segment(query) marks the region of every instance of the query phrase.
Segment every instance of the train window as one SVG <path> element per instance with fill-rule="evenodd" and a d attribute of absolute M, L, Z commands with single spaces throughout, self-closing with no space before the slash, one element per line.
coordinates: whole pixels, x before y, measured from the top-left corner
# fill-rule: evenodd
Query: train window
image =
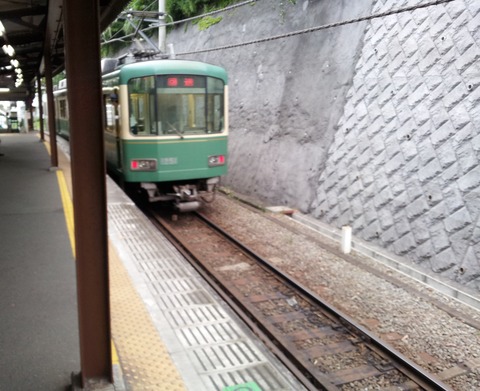
<path fill-rule="evenodd" d="M 212 78 L 207 78 L 208 83 L 207 84 L 208 97 L 207 108 L 208 108 L 207 117 L 209 124 L 208 128 L 215 132 L 220 132 L 223 130 L 224 98 L 224 85 L 222 81 L 218 79 Z"/>
<path fill-rule="evenodd" d="M 171 76 L 159 76 L 157 84 L 158 87 L 157 92 L 158 99 L 157 116 L 158 123 L 162 125 L 162 133 L 199 134 L 218 132 L 223 131 L 223 120 L 224 110 L 223 106 L 224 86 L 223 82 L 218 79 L 210 77 L 185 75 L 173 75 Z"/>
<path fill-rule="evenodd" d="M 59 102 L 59 112 L 58 116 L 63 119 L 64 119 L 68 118 L 67 113 L 67 100 L 65 99 L 60 99 Z"/>
<path fill-rule="evenodd" d="M 155 99 L 155 91 L 154 87 L 155 79 L 152 75 L 148 77 L 136 78 L 129 81 L 129 93 L 130 99 L 129 108 L 130 128 L 131 134 L 142 136 L 156 134 L 156 130 L 153 111 Z"/>
<path fill-rule="evenodd" d="M 105 129 L 107 133 L 115 134 L 117 130 L 118 122 L 119 118 L 118 107 L 118 95 L 114 93 L 104 95 L 104 106 L 105 104 L 104 117 Z"/>
<path fill-rule="evenodd" d="M 210 77 L 191 75 L 162 75 L 155 78 L 151 77 L 132 79 L 129 83 L 130 107 L 130 125 L 132 134 L 139 135 L 179 135 L 217 133 L 224 131 L 224 84 L 222 80 Z"/>

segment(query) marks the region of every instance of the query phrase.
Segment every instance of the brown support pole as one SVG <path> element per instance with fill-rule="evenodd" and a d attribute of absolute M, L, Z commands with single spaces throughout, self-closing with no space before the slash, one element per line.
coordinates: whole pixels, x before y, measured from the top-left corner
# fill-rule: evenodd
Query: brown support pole
<path fill-rule="evenodd" d="M 29 100 L 29 105 L 28 103 L 29 110 L 28 127 L 28 132 L 32 131 L 34 130 L 33 123 L 34 116 L 33 109 L 33 101 L 31 100 Z"/>
<path fill-rule="evenodd" d="M 112 369 L 110 321 L 106 193 L 106 174 L 103 141 L 103 119 L 101 82 L 99 9 L 98 0 L 86 0 L 80 1 L 64 0 L 64 25 L 66 48 L 66 65 L 70 128 L 70 142 L 75 229 L 78 309 L 79 317 L 81 380 L 83 387 L 106 382 L 112 384 Z"/>
<path fill-rule="evenodd" d="M 49 137 L 50 141 L 51 159 L 51 164 L 52 168 L 58 168 L 58 155 L 56 139 L 56 134 L 55 111 L 53 93 L 52 74 L 52 70 L 50 56 L 50 50 L 49 41 L 47 38 L 44 52 L 45 72 L 46 89 L 47 99 L 48 121 Z"/>
<path fill-rule="evenodd" d="M 44 133 L 44 128 L 43 107 L 42 90 L 41 81 L 41 77 L 39 73 L 37 76 L 37 92 L 38 96 L 39 112 L 40 132 L 40 140 L 43 142 L 45 140 Z"/>

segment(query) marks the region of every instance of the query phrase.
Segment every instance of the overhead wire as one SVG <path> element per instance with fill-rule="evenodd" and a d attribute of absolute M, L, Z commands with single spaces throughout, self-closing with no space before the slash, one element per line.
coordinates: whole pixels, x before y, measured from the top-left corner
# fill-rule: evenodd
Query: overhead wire
<path fill-rule="evenodd" d="M 439 5 L 449 3 L 458 0 L 435 0 L 407 7 L 405 7 L 391 10 L 357 18 L 308 28 L 287 33 L 258 39 L 244 42 L 221 46 L 217 47 L 177 53 L 176 56 L 182 56 L 230 49 L 287 38 L 295 36 L 343 26 L 362 22 L 402 13 L 415 11 L 415 10 Z M 200 15 L 178 21 L 173 21 L 161 25 L 170 26 L 185 23 L 198 19 L 224 12 L 259 1 L 261 0 L 246 0 L 246 1 Z M 119 38 L 114 38 L 101 44 L 107 44 L 116 41 L 121 41 L 134 35 L 133 33 Z M 155 24 L 141 30 L 145 31 L 159 27 L 159 24 Z"/>
<path fill-rule="evenodd" d="M 357 18 L 314 27 L 308 28 L 287 33 L 239 43 L 216 47 L 185 52 L 176 53 L 176 56 L 180 56 L 204 53 L 235 48 L 282 39 L 323 30 L 371 20 L 385 17 L 391 15 L 414 11 L 420 9 L 452 2 L 457 0 L 435 0 L 425 3 L 416 5 L 387 11 L 367 16 Z"/>
<path fill-rule="evenodd" d="M 188 18 L 177 21 L 170 22 L 161 24 L 160 23 L 148 26 L 141 31 L 146 31 L 157 28 L 160 26 L 166 26 L 166 27 L 180 24 L 203 18 L 209 16 L 224 12 L 247 5 L 261 0 L 248 0 L 217 10 L 211 11 L 203 14 Z M 128 34 L 118 38 L 113 38 L 121 30 L 120 30 L 112 36 L 113 39 L 110 39 L 107 41 L 102 42 L 102 45 L 110 43 L 117 41 L 123 41 L 127 38 L 133 37 L 135 34 Z M 129 13 L 126 10 L 125 13 Z"/>
<path fill-rule="evenodd" d="M 127 38 L 131 37 L 135 35 L 135 33 L 133 33 L 119 37 L 120 38 L 114 38 L 118 35 L 122 32 L 123 32 L 123 29 L 119 29 L 107 40 L 105 40 L 101 43 L 102 45 L 118 41 L 124 42 L 126 38 Z M 147 11 L 157 3 L 153 2 L 148 5 L 147 5 L 143 11 Z M 128 13 L 128 11 L 124 12 L 120 14 L 127 13 Z M 103 35 L 102 33 L 102 39 L 103 37 L 104 33 Z"/>
<path fill-rule="evenodd" d="M 231 10 L 242 6 L 257 2 L 258 0 L 249 0 L 229 6 L 228 6 L 222 9 L 216 10 L 200 15 L 184 19 L 183 20 L 166 23 L 166 26 L 169 26 L 184 23 L 205 17 L 213 15 Z"/>

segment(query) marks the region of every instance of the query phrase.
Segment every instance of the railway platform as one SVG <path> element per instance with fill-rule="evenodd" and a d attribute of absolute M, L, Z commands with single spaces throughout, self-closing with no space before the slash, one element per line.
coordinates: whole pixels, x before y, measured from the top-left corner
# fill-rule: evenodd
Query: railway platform
<path fill-rule="evenodd" d="M 79 372 L 79 358 L 74 260 L 66 227 L 56 174 L 49 170 L 49 157 L 45 148 L 35 134 L 0 134 L 0 155 L 0 334 L 0 391 L 27 390 L 63 390 L 70 381 L 71 372 Z"/>
<path fill-rule="evenodd" d="M 305 389 L 256 338 L 178 252 L 111 180 L 107 179 L 107 203 L 109 234 L 110 309 L 113 359 L 114 385 L 100 391 L 175 391 L 179 390 L 222 391 L 299 391 Z M 68 145 L 59 140 L 59 168 L 51 170 L 47 143 L 41 143 L 36 133 L 0 135 L 0 391 L 42 391 L 79 390 L 72 382 L 71 375 L 80 372 L 75 265 L 73 250 L 73 213 Z M 403 308 L 408 304 L 411 312 L 424 301 L 435 305 L 422 306 L 422 319 L 438 319 L 448 314 L 447 320 L 441 323 L 442 346 L 448 335 L 456 335 L 461 328 L 476 341 L 475 330 L 479 330 L 477 313 L 472 314 L 447 298 L 453 297 L 478 311 L 480 304 L 477 295 L 472 296 L 425 275 L 417 276 L 415 271 L 381 253 L 375 254 L 360 241 L 353 241 L 352 248 L 389 267 L 387 273 L 376 270 L 368 263 L 368 274 L 357 269 L 359 281 L 367 277 L 371 285 L 378 284 L 377 277 L 390 281 L 408 292 L 408 300 L 401 294 L 397 305 Z M 460 353 L 451 351 L 459 340 L 446 344 L 449 355 L 462 357 L 466 349 L 473 350 L 471 356 L 456 359 L 440 372 L 442 379 L 475 376 L 478 366 L 477 344 L 467 339 Z M 390 276 L 395 269 L 449 296 L 440 298 L 428 289 L 409 289 L 410 282 Z M 326 237 L 338 239 L 339 233 L 296 213 L 293 217 Z M 384 312 L 373 314 L 375 308 L 366 302 L 369 314 L 365 321 L 374 325 L 391 322 L 391 317 L 381 321 Z M 344 273 L 329 274 L 333 285 L 347 289 L 342 280 Z M 389 305 L 396 299 L 397 288 L 382 291 Z M 422 360 L 435 360 L 423 351 L 423 344 L 419 354 Z M 475 389 L 468 384 L 478 384 L 478 377 L 458 390 Z M 386 337 L 406 339 L 404 335 L 388 332 Z M 432 321 L 423 339 L 430 338 L 430 327 L 438 326 Z M 333 256 L 334 272 L 341 259 Z M 240 222 L 248 217 L 238 214 L 234 218 Z M 350 300 L 354 307 L 363 301 Z M 352 290 L 348 297 L 362 294 Z M 408 333 L 414 333 L 407 324 Z"/>
<path fill-rule="evenodd" d="M 170 390 L 236 391 L 300 390 L 304 389 L 255 338 L 186 262 L 173 246 L 158 232 L 114 183 L 107 179 L 108 203 L 110 290 L 114 385 L 114 390 Z M 73 231 L 69 158 L 63 152 L 59 152 L 59 169 L 51 170 L 47 144 L 41 142 L 35 133 L 2 135 L 0 146 L 0 241 L 0 317 L 0 391 L 23 391 L 27 390 L 52 391 L 69 389 L 71 385 L 71 374 L 80 372 L 74 258 L 72 249 Z"/>

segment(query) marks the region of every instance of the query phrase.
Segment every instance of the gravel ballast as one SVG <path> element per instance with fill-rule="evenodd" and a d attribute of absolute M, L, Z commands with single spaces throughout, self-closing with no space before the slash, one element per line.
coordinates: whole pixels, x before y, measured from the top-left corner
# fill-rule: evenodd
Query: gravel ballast
<path fill-rule="evenodd" d="M 480 390 L 480 312 L 476 309 L 450 297 L 379 262 L 356 253 L 345 255 L 340 252 L 340 245 L 286 215 L 253 208 L 233 197 L 219 195 L 213 203 L 205 206 L 202 212 L 219 225 L 269 261 L 393 346 L 400 352 L 426 370 L 436 375 L 455 390 Z"/>

